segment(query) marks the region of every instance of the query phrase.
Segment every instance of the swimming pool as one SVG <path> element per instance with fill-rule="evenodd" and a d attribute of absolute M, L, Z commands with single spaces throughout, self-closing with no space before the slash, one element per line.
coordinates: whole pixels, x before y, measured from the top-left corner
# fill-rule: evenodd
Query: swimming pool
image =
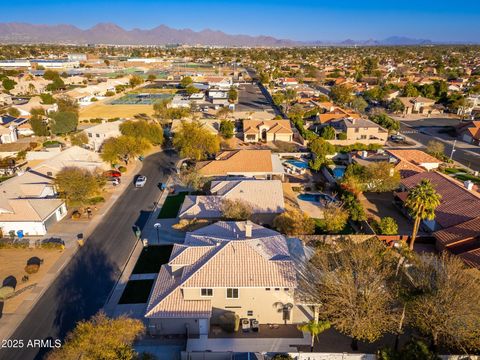
<path fill-rule="evenodd" d="M 306 193 L 298 195 L 298 199 L 305 201 L 314 202 L 319 202 L 323 201 L 328 202 L 337 202 L 334 198 L 329 195 L 321 193 L 317 194 Z"/>
<path fill-rule="evenodd" d="M 300 160 L 288 160 L 285 162 L 300 169 L 307 169 L 308 167 L 308 163 L 305 162 Z"/>
<path fill-rule="evenodd" d="M 341 166 L 336 166 L 331 168 L 333 173 L 333 175 L 335 179 L 339 179 L 343 178 L 346 168 L 347 167 Z"/>

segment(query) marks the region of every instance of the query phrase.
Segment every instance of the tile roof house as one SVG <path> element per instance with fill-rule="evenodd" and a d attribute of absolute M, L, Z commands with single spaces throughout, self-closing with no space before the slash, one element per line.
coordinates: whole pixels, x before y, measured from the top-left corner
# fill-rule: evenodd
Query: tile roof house
<path fill-rule="evenodd" d="M 333 120 L 327 125 L 332 125 L 338 134 L 343 133 L 346 138 L 340 139 L 326 140 L 334 145 L 350 145 L 355 143 L 372 144 L 379 144 L 384 145 L 388 138 L 388 131 L 372 121 L 367 119 L 359 118 L 352 118 L 344 117 L 337 120 Z"/>
<path fill-rule="evenodd" d="M 416 185 L 423 179 L 429 179 L 434 186 L 436 191 L 442 196 L 440 204 L 435 211 L 435 220 L 424 220 L 423 224 L 429 231 L 433 231 L 433 235 L 436 239 L 436 246 L 437 250 L 442 251 L 446 250 L 467 259 L 469 264 L 480 268 L 480 194 L 474 190 L 455 180 L 438 172 L 428 172 L 420 173 L 402 180 L 402 191 L 395 194 L 396 199 L 403 202 L 406 198 L 408 189 Z"/>
<path fill-rule="evenodd" d="M 396 158 L 401 161 L 405 161 L 407 162 L 423 168 L 428 171 L 434 170 L 438 168 L 442 161 L 430 155 L 423 151 L 414 149 L 400 149 L 396 150 L 387 150 L 388 153 L 392 155 Z"/>
<path fill-rule="evenodd" d="M 246 142 L 257 142 L 261 140 L 269 142 L 274 141 L 280 141 L 291 142 L 293 139 L 293 131 L 289 120 L 243 120 L 243 140 Z"/>
<path fill-rule="evenodd" d="M 311 316 L 311 310 L 295 303 L 295 292 L 297 287 L 296 270 L 286 238 L 277 232 L 260 226 L 251 222 L 218 222 L 187 234 L 184 244 L 175 244 L 167 264 L 162 265 L 149 299 L 145 316 L 148 321 L 148 329 L 151 334 L 183 334 L 207 336 L 211 326 L 215 326 L 225 314 L 235 315 L 240 318 L 255 319 L 261 324 L 289 324 L 307 321 Z M 278 303 L 292 305 L 279 310 Z"/>
<path fill-rule="evenodd" d="M 252 220 L 258 223 L 266 223 L 271 224 L 275 216 L 284 211 L 285 207 L 282 184 L 280 180 L 259 180 L 250 179 L 246 180 L 237 180 L 215 181 L 212 182 L 210 191 L 212 195 L 205 196 L 187 195 L 179 213 L 179 218 L 196 219 L 222 219 L 221 203 L 224 199 L 233 200 L 240 200 L 251 205 L 253 212 L 253 216 Z"/>
<path fill-rule="evenodd" d="M 230 151 L 224 151 L 218 154 L 214 160 L 204 161 L 197 163 L 197 168 L 200 175 L 207 177 L 241 176 L 268 179 L 272 179 L 275 175 L 283 179 L 284 173 L 284 168 L 277 154 L 273 154 L 270 150 L 232 150 Z"/>
<path fill-rule="evenodd" d="M 473 121 L 465 124 L 461 124 L 457 129 L 458 134 L 459 133 L 461 140 L 465 141 L 465 142 L 473 144 L 480 145 L 480 121 Z"/>
<path fill-rule="evenodd" d="M 424 114 L 438 114 L 443 112 L 441 106 L 435 104 L 435 100 L 423 97 L 398 97 L 404 106 L 404 113 L 405 115 L 417 113 Z"/>

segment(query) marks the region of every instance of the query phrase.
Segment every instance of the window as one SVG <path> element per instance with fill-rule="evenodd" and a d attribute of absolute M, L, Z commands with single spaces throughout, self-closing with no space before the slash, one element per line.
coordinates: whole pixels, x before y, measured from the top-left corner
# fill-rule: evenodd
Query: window
<path fill-rule="evenodd" d="M 359 128 L 355 128 L 355 133 L 358 133 L 359 132 Z"/>
<path fill-rule="evenodd" d="M 275 288 L 275 291 L 279 291 L 281 289 L 279 288 Z"/>
<path fill-rule="evenodd" d="M 362 135 L 361 134 L 360 139 L 364 140 L 362 139 L 367 139 L 367 135 Z"/>
<path fill-rule="evenodd" d="M 284 288 L 284 291 L 289 291 L 289 288 Z"/>
<path fill-rule="evenodd" d="M 234 299 L 235 297 L 235 299 L 239 297 L 238 294 L 238 288 L 227 288 L 227 298 Z"/>
<path fill-rule="evenodd" d="M 202 288 L 201 291 L 201 296 L 205 297 L 209 297 L 213 296 L 213 289 L 209 288 Z"/>
<path fill-rule="evenodd" d="M 93 137 L 93 134 L 92 133 L 88 133 L 88 137 Z"/>
<path fill-rule="evenodd" d="M 247 312 L 247 316 L 253 316 L 253 311 L 252 310 L 248 310 Z"/>
<path fill-rule="evenodd" d="M 267 291 L 268 291 L 272 290 L 269 288 L 264 289 Z"/>
<path fill-rule="evenodd" d="M 100 138 L 100 134 L 97 133 L 96 136 L 98 138 Z"/>

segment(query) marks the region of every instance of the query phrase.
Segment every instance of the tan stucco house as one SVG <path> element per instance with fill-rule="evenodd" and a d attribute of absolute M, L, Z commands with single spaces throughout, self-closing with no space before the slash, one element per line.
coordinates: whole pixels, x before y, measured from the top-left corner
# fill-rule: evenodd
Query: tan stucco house
<path fill-rule="evenodd" d="M 293 131 L 289 120 L 243 120 L 243 140 L 246 142 L 253 142 L 264 141 L 268 142 L 275 141 L 280 141 L 291 142 L 293 139 Z"/>

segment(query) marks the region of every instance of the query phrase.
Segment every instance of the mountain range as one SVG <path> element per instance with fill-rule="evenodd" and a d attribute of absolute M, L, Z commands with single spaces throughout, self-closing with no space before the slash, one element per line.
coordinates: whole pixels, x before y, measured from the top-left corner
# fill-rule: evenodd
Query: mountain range
<path fill-rule="evenodd" d="M 13 23 L 0 23 L 0 43 L 51 43 L 74 44 L 101 44 L 124 45 L 156 45 L 175 44 L 198 45 L 239 46 L 270 46 L 274 47 L 289 46 L 322 46 L 331 45 L 352 46 L 356 45 L 363 46 L 380 46 L 385 45 L 389 46 L 402 45 L 422 45 L 433 44 L 431 40 L 417 39 L 395 36 L 382 40 L 373 39 L 361 41 L 349 39 L 341 42 L 325 41 L 317 41 L 303 42 L 285 39 L 279 39 L 269 36 L 232 35 L 219 31 L 208 29 L 200 31 L 194 31 L 190 29 L 176 29 L 163 25 L 148 30 L 138 29 L 126 30 L 114 23 L 100 23 L 88 29 L 84 30 L 70 24 L 48 25 L 42 25 L 11 22 Z"/>

